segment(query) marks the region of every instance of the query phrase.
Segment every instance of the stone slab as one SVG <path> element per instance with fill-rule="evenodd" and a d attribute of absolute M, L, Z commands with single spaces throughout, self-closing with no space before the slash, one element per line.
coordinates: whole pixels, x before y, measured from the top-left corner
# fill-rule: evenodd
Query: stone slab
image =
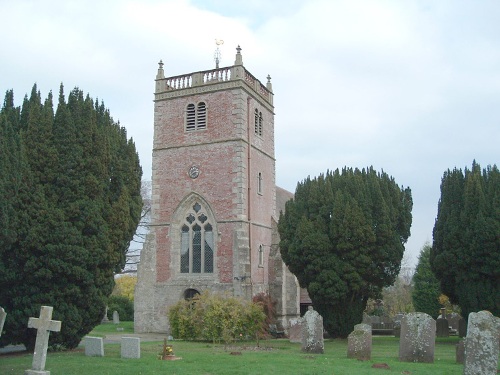
<path fill-rule="evenodd" d="M 417 312 L 406 314 L 401 321 L 401 328 L 399 354 L 399 360 L 405 362 L 413 362 L 434 363 L 435 333 L 436 335 L 436 322 L 432 317 L 424 313 Z"/>
<path fill-rule="evenodd" d="M 140 338 L 136 337 L 122 337 L 121 342 L 121 357 L 124 358 L 139 359 L 140 357 Z"/>
<path fill-rule="evenodd" d="M 103 357 L 104 353 L 103 338 L 100 337 L 86 336 L 84 342 L 85 350 L 85 354 L 86 356 L 97 357 Z"/>

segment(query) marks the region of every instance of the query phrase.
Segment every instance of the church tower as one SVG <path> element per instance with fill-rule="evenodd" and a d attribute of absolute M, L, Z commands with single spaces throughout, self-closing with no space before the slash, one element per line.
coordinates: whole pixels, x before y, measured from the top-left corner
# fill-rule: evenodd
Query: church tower
<path fill-rule="evenodd" d="M 135 332 L 168 332 L 167 309 L 181 299 L 188 298 L 207 289 L 216 292 L 226 292 L 249 300 L 258 293 L 269 291 L 276 278 L 269 268 L 272 243 L 276 235 L 276 201 L 273 93 L 269 75 L 265 86 L 243 67 L 241 49 L 238 45 L 234 66 L 226 67 L 175 76 L 165 77 L 164 64 L 160 61 L 156 79 L 154 106 L 154 133 L 152 171 L 152 199 L 150 232 L 142 251 L 135 296 Z M 294 302 L 292 310 L 297 310 L 298 304 Z"/>

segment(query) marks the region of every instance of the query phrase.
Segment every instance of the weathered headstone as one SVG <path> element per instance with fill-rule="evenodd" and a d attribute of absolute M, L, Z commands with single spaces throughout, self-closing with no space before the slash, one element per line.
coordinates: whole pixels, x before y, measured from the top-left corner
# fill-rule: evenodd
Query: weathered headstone
<path fill-rule="evenodd" d="M 33 356 L 32 369 L 24 371 L 24 375 L 50 375 L 50 371 L 45 371 L 45 366 L 50 332 L 59 332 L 61 328 L 61 321 L 52 320 L 52 315 L 53 307 L 49 306 L 42 306 L 40 312 L 39 318 L 30 317 L 28 321 L 28 328 L 33 328 L 37 329 L 37 333 L 34 352 Z"/>
<path fill-rule="evenodd" d="M 449 337 L 449 324 L 447 319 L 445 318 L 438 318 L 436 321 L 436 337 Z"/>
<path fill-rule="evenodd" d="M 467 324 L 464 318 L 460 318 L 458 321 L 458 336 L 462 338 L 466 337 L 467 333 Z"/>
<path fill-rule="evenodd" d="M 304 314 L 302 325 L 302 351 L 312 353 L 324 353 L 323 325 L 323 318 L 317 311 L 313 310 L 313 306 L 309 306 L 309 310 Z"/>
<path fill-rule="evenodd" d="M 500 319 L 495 317 L 489 311 L 481 311 L 477 313 L 470 313 L 468 319 L 467 336 L 465 340 L 464 375 L 474 375 L 478 374 L 485 375 L 492 375 L 497 373 L 499 350 Z"/>
<path fill-rule="evenodd" d="M 458 330 L 459 328 L 458 323 L 461 318 L 462 320 L 462 318 L 458 313 L 454 313 L 454 312 L 447 315 L 447 319 L 450 327 L 451 327 L 451 331 L 455 333 L 456 334 L 458 334 Z"/>
<path fill-rule="evenodd" d="M 121 357 L 124 358 L 131 358 L 136 359 L 140 358 L 140 338 L 136 337 L 122 337 L 121 342 Z"/>
<path fill-rule="evenodd" d="M 4 323 L 5 323 L 6 315 L 7 315 L 5 311 L 1 306 L 0 308 L 0 337 L 1 337 L 3 329 Z"/>
<path fill-rule="evenodd" d="M 372 337 L 371 326 L 367 324 L 356 324 L 353 331 L 348 335 L 348 343 L 347 358 L 354 358 L 360 360 L 371 360 L 372 342 Z"/>
<path fill-rule="evenodd" d="M 456 363 L 462 364 L 464 363 L 465 349 L 464 339 L 461 339 L 456 345 Z"/>
<path fill-rule="evenodd" d="M 118 311 L 114 310 L 116 311 L 113 311 L 113 323 L 115 324 L 119 324 L 120 322 L 120 320 Z"/>
<path fill-rule="evenodd" d="M 401 328 L 399 352 L 399 360 L 406 362 L 415 362 L 434 363 L 434 354 L 436 327 L 436 321 L 427 314 L 418 312 L 406 314 L 401 321 Z"/>
<path fill-rule="evenodd" d="M 86 336 L 85 339 L 84 343 L 85 349 L 85 354 L 86 356 L 95 357 L 102 357 L 104 356 L 104 352 L 103 339 L 100 337 Z"/>
<path fill-rule="evenodd" d="M 302 319 L 291 319 L 288 324 L 288 333 L 289 341 L 295 343 L 301 343 L 302 335 L 301 337 L 302 327 Z"/>

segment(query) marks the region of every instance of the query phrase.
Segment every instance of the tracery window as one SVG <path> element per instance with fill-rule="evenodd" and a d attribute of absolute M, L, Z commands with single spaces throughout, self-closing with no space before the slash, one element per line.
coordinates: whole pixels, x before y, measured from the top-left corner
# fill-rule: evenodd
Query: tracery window
<path fill-rule="evenodd" d="M 187 214 L 184 223 L 181 228 L 181 232 L 180 273 L 213 273 L 214 255 L 214 241 L 213 228 L 199 203 L 195 203 L 192 208 Z"/>
<path fill-rule="evenodd" d="M 186 108 L 186 112 L 185 125 L 186 131 L 191 131 L 203 129 L 206 129 L 207 121 L 207 110 L 205 102 L 200 102 L 196 105 L 192 103 L 188 104 Z"/>

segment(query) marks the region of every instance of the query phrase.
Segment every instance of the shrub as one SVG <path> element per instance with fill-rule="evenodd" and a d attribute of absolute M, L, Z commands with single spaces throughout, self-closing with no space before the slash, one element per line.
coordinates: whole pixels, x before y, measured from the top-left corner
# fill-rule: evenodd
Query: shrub
<path fill-rule="evenodd" d="M 113 312 L 116 310 L 118 313 L 121 321 L 134 321 L 134 307 L 133 302 L 128 299 L 127 297 L 123 296 L 113 296 L 113 295 L 108 298 L 108 319 L 112 320 Z"/>
<path fill-rule="evenodd" d="M 207 291 L 199 295 L 188 301 L 184 300 L 180 301 L 169 309 L 168 315 L 171 329 L 171 334 L 177 338 L 191 340 L 198 339 L 216 342 L 224 341 L 226 344 L 238 338 L 251 337 L 255 337 L 258 332 L 261 328 L 266 317 L 261 305 L 252 302 L 248 302 L 238 298 L 214 294 Z"/>

